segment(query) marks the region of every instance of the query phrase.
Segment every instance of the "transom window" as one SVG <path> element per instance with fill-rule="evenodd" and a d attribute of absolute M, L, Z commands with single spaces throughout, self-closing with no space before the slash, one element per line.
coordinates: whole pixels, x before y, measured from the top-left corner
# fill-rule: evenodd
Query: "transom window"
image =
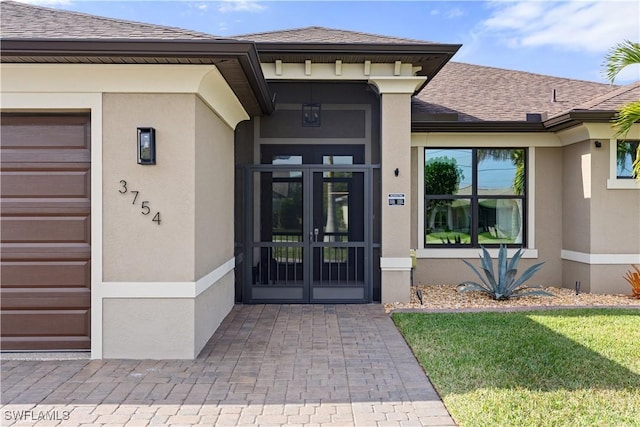
<path fill-rule="evenodd" d="M 425 247 L 474 247 L 504 244 L 523 247 L 526 243 L 526 149 L 517 148 L 425 148 L 424 178 L 425 198 Z"/>
<path fill-rule="evenodd" d="M 617 141 L 616 171 L 616 177 L 619 179 L 633 179 L 633 164 L 636 159 L 638 151 L 638 146 L 640 145 L 640 141 L 633 141 L 627 140 L 625 141 Z"/>

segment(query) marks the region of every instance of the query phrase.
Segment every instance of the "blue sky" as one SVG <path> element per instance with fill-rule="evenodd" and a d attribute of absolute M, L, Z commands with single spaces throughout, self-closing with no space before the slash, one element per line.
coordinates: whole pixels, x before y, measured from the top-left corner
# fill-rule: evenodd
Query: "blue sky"
<path fill-rule="evenodd" d="M 228 36 L 311 26 L 320 26 L 446 43 L 464 44 L 454 59 L 456 61 L 585 80 L 605 82 L 602 73 L 603 58 L 609 48 L 625 39 L 640 42 L 640 2 L 619 0 L 592 1 L 588 0 L 554 1 L 548 0 L 526 1 L 505 0 L 483 1 L 311 1 L 199 0 L 158 1 L 21 0 L 29 3 L 111 17 L 196 30 L 220 36 Z M 615 83 L 622 84 L 640 80 L 640 66 L 626 68 Z"/>

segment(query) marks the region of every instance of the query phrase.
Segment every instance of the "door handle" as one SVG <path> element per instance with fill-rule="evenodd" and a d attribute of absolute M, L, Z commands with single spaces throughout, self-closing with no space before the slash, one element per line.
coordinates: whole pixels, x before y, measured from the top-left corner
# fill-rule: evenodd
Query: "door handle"
<path fill-rule="evenodd" d="M 318 241 L 319 229 L 317 228 L 313 228 L 315 229 L 311 232 L 310 233 L 310 239 L 312 242 L 316 242 Z"/>

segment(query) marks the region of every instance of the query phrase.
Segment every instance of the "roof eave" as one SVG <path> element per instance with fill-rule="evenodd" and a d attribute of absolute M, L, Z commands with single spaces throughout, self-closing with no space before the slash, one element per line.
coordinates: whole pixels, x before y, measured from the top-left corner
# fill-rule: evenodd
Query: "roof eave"
<path fill-rule="evenodd" d="M 557 131 L 569 128 L 587 122 L 606 123 L 611 121 L 615 114 L 615 111 L 605 110 L 574 110 L 552 117 L 543 122 L 546 130 Z"/>
<path fill-rule="evenodd" d="M 449 133 L 454 132 L 543 132 L 547 130 L 542 122 L 495 121 L 417 121 L 411 123 L 411 130 L 413 133 L 432 132 L 445 132 Z"/>
<path fill-rule="evenodd" d="M 320 43 L 256 42 L 257 51 L 261 57 L 282 55 L 297 56 L 303 61 L 314 55 L 345 55 L 361 57 L 363 61 L 368 57 L 381 56 L 393 58 L 398 57 L 414 57 L 413 65 L 421 66 L 423 68 L 416 75 L 428 77 L 425 83 L 414 92 L 419 93 L 424 87 L 446 64 L 462 46 L 461 44 L 443 44 L 367 43 Z M 440 57 L 437 61 L 429 63 L 425 62 L 425 56 Z"/>
<path fill-rule="evenodd" d="M 2 55 L 0 61 L 4 63 L 19 62 L 26 62 L 20 58 L 37 57 L 48 57 L 59 58 L 66 57 L 89 58 L 166 58 L 218 59 L 233 58 L 238 60 L 263 114 L 270 114 L 274 108 L 268 88 L 262 72 L 258 55 L 254 43 L 222 39 L 209 40 L 195 39 L 173 40 L 151 39 L 140 40 L 122 39 L 95 39 L 91 40 L 61 39 L 0 39 L 0 48 Z"/>

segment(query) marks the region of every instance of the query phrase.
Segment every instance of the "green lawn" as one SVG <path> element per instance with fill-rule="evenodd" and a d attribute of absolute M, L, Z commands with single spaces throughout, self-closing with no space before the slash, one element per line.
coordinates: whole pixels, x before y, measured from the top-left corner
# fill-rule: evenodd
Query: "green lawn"
<path fill-rule="evenodd" d="M 626 309 L 576 309 L 570 310 L 499 313 L 394 313 L 392 317 L 437 389 L 455 420 L 463 426 L 640 426 L 640 310 Z"/>

